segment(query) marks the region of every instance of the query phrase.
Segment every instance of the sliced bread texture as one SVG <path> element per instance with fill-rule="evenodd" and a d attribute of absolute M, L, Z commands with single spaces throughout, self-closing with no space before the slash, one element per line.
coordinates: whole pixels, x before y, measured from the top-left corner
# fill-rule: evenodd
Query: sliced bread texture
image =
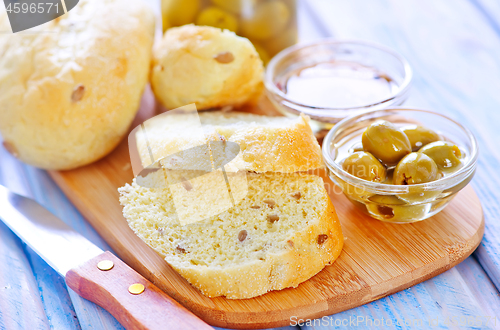
<path fill-rule="evenodd" d="M 309 117 L 303 115 L 293 118 L 263 116 L 240 112 L 211 111 L 198 113 L 202 127 L 197 126 L 191 115 L 158 116 L 146 121 L 146 136 L 140 131 L 136 136 L 138 154 L 144 167 L 162 158 L 201 144 L 205 141 L 228 141 L 237 143 L 242 151 L 237 156 L 230 164 L 239 170 L 261 173 L 268 172 L 290 173 L 315 169 L 323 167 L 320 147 L 309 125 Z"/>
<path fill-rule="evenodd" d="M 210 297 L 225 296 L 231 299 L 251 298 L 270 291 L 296 286 L 313 276 L 338 257 L 343 245 L 343 236 L 338 218 L 320 177 L 301 173 L 284 174 L 278 173 L 247 173 L 248 193 L 238 204 L 215 216 L 183 226 L 179 222 L 170 188 L 146 188 L 134 182 L 119 189 L 123 213 L 133 231 L 145 242 L 163 256 L 169 264 L 202 293 Z M 158 183 L 162 180 L 161 170 L 148 175 L 148 179 Z"/>

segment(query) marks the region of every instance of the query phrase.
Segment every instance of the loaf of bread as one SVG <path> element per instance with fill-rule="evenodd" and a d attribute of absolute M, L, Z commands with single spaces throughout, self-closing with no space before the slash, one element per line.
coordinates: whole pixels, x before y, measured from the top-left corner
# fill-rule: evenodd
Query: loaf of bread
<path fill-rule="evenodd" d="M 238 144 L 241 151 L 231 164 L 239 170 L 251 171 L 260 173 L 271 172 L 290 173 L 315 169 L 323 167 L 320 147 L 309 125 L 309 118 L 303 115 L 297 118 L 271 117 L 233 111 L 231 112 L 212 111 L 208 112 L 200 112 L 199 117 L 205 137 L 209 141 L 230 141 Z M 181 115 L 175 116 L 159 116 L 147 121 L 147 140 L 139 133 L 137 137 L 137 149 L 143 165 L 145 167 L 152 163 L 151 155 L 155 161 L 184 149 L 204 143 L 197 133 L 200 128 L 195 126 L 192 120 L 187 120 Z"/>
<path fill-rule="evenodd" d="M 185 25 L 180 27 L 168 29 L 162 40 L 154 47 L 151 77 L 151 85 L 156 96 L 167 109 L 172 109 L 192 103 L 196 103 L 198 110 L 228 106 L 237 107 L 247 103 L 256 101 L 263 91 L 263 64 L 255 48 L 248 39 L 241 37 L 230 31 L 206 26 Z"/>
<path fill-rule="evenodd" d="M 138 109 L 142 91 L 148 79 L 154 30 L 154 14 L 146 4 L 139 0 L 80 0 L 77 6 L 66 14 L 50 22 L 21 33 L 0 33 L 0 131 L 7 149 L 24 162 L 46 169 L 69 169 L 90 163 L 104 156 L 114 148 L 126 133 Z M 8 21 L 2 4 L 0 24 L 4 28 Z"/>
<path fill-rule="evenodd" d="M 248 193 L 244 199 L 235 206 L 217 215 L 201 221 L 183 226 L 179 222 L 169 188 L 145 188 L 134 182 L 119 189 L 123 213 L 133 231 L 145 242 L 163 256 L 168 263 L 202 293 L 210 297 L 225 296 L 230 299 L 251 298 L 273 290 L 294 287 L 313 276 L 338 257 L 343 245 L 342 231 L 334 209 L 320 177 L 306 174 L 291 174 L 269 173 L 261 174 L 247 173 Z M 147 177 L 154 182 L 161 182 L 161 174 L 158 170 Z"/>

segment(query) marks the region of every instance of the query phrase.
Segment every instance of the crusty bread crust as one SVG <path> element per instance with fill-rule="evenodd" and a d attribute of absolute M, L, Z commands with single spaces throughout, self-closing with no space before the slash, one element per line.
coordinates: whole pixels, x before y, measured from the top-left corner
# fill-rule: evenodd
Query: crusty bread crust
<path fill-rule="evenodd" d="M 207 140 L 214 141 L 224 140 L 238 143 L 241 149 L 241 153 L 230 163 L 240 170 L 251 171 L 259 173 L 269 172 L 290 173 L 320 168 L 324 167 L 320 147 L 309 125 L 309 117 L 302 115 L 296 118 L 274 117 L 263 116 L 234 111 L 226 113 L 221 111 L 199 113 L 200 121 L 204 128 Z M 138 135 L 137 144 L 138 150 L 143 166 L 151 164 L 150 149 L 155 161 L 186 148 L 197 144 L 193 137 L 193 131 L 196 127 L 182 127 L 187 121 L 175 120 L 171 117 L 157 117 L 148 121 L 148 130 L 149 150 L 143 137 Z M 174 125 L 175 127 L 175 134 L 170 133 Z"/>
<path fill-rule="evenodd" d="M 273 290 L 279 290 L 290 287 L 296 287 L 322 270 L 325 266 L 333 263 L 341 253 L 344 239 L 339 221 L 334 208 L 325 190 L 324 195 L 324 202 L 327 204 L 323 213 L 322 217 L 291 239 L 293 246 L 279 254 L 268 256 L 265 261 L 257 260 L 251 264 L 237 265 L 231 268 L 216 269 L 200 266 L 185 268 L 178 267 L 174 264 L 170 265 L 193 285 L 199 289 L 203 294 L 209 297 L 225 296 L 230 299 L 242 299 L 255 297 Z M 327 233 L 328 238 L 322 245 L 318 244 L 318 236 Z"/>
<path fill-rule="evenodd" d="M 280 127 L 267 130 L 260 127 L 253 127 L 242 130 L 230 136 L 228 140 L 239 144 L 242 152 L 235 160 L 233 164 L 238 168 L 259 173 L 269 172 L 290 173 L 320 168 L 324 167 L 320 147 L 309 124 L 309 117 L 301 114 L 290 127 Z M 216 136 L 211 138 L 216 141 Z"/>
<path fill-rule="evenodd" d="M 104 156 L 114 148 L 126 133 L 138 109 L 141 95 L 148 78 L 154 31 L 154 14 L 147 5 L 137 0 L 81 0 L 74 9 L 57 19 L 32 29 L 26 33 L 0 33 L 0 131 L 7 149 L 24 162 L 46 169 L 69 169 L 90 163 Z M 4 26 L 7 21 L 5 12 L 0 12 L 0 25 Z"/>

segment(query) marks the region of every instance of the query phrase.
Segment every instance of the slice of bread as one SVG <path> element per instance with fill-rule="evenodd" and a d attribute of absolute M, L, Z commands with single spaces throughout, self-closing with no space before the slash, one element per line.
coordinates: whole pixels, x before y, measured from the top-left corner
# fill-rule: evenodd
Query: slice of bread
<path fill-rule="evenodd" d="M 338 257 L 343 245 L 343 237 L 339 221 L 321 178 L 314 175 L 298 173 L 291 174 L 269 173 L 261 174 L 247 173 L 248 193 L 237 205 L 217 215 L 201 221 L 181 226 L 176 213 L 172 196 L 168 188 L 149 189 L 139 186 L 135 181 L 119 189 L 123 213 L 133 231 L 145 242 L 163 256 L 169 264 L 202 293 L 210 297 L 225 296 L 230 299 L 251 298 L 273 290 L 294 287 L 313 276 Z M 154 182 L 160 182 L 159 171 L 149 175 Z"/>
<path fill-rule="evenodd" d="M 242 112 L 232 112 L 213 111 L 198 113 L 204 134 L 204 138 L 210 141 L 229 141 L 237 143 L 241 149 L 241 153 L 230 163 L 239 170 L 251 171 L 259 173 L 270 172 L 290 173 L 315 169 L 323 167 L 320 147 L 309 125 L 309 117 L 303 115 L 299 117 L 293 118 L 261 116 Z M 136 136 L 138 153 L 144 167 L 152 163 L 151 155 L 154 161 L 188 148 L 203 144 L 203 136 L 198 135 L 199 128 L 190 116 L 188 121 L 184 115 L 177 115 L 173 116 L 158 116 L 146 121 L 147 143 L 142 133 Z"/>

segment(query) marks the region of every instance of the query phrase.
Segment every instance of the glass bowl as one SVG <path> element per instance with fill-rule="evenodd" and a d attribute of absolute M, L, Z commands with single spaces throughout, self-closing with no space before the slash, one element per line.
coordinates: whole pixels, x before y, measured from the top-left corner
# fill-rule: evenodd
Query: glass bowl
<path fill-rule="evenodd" d="M 441 211 L 452 199 L 457 193 L 469 183 L 475 173 L 478 154 L 478 148 L 476 139 L 468 129 L 455 121 L 443 115 L 431 111 L 412 109 L 391 108 L 383 110 L 375 110 L 344 119 L 332 128 L 323 141 L 322 151 L 329 176 L 332 180 L 354 204 L 374 218 L 384 221 L 399 223 L 405 223 L 414 222 L 426 219 Z M 361 147 L 361 135 L 370 124 L 381 119 L 389 121 L 399 127 L 409 125 L 421 125 L 437 132 L 443 139 L 454 143 L 461 149 L 463 156 L 462 162 L 463 166 L 457 171 L 438 180 L 422 184 L 408 185 L 396 185 L 372 182 L 360 179 L 343 170 L 340 162 L 349 154 Z"/>
<path fill-rule="evenodd" d="M 302 113 L 309 115 L 311 119 L 324 128 L 331 128 L 333 124 L 349 116 L 363 113 L 370 110 L 383 109 L 393 106 L 401 105 L 406 99 L 412 78 L 412 70 L 405 58 L 396 52 L 383 46 L 371 43 L 358 41 L 340 41 L 327 39 L 319 42 L 302 45 L 297 45 L 287 48 L 276 55 L 269 63 L 266 71 L 265 82 L 268 95 L 279 111 L 285 115 L 293 116 Z M 341 106 L 331 105 L 311 101 L 301 103 L 298 97 L 287 93 L 286 85 L 290 76 L 305 69 L 326 65 L 331 65 L 335 63 L 350 63 L 364 69 L 370 69 L 379 74 L 378 78 L 387 79 L 391 84 L 390 92 L 386 93 L 384 98 L 378 99 L 370 98 L 371 102 L 365 103 L 359 102 L 360 98 L 353 97 L 350 105 L 345 100 Z M 355 93 L 363 93 L 370 90 L 366 88 L 361 91 L 354 90 Z M 316 71 L 321 75 L 321 70 Z"/>

